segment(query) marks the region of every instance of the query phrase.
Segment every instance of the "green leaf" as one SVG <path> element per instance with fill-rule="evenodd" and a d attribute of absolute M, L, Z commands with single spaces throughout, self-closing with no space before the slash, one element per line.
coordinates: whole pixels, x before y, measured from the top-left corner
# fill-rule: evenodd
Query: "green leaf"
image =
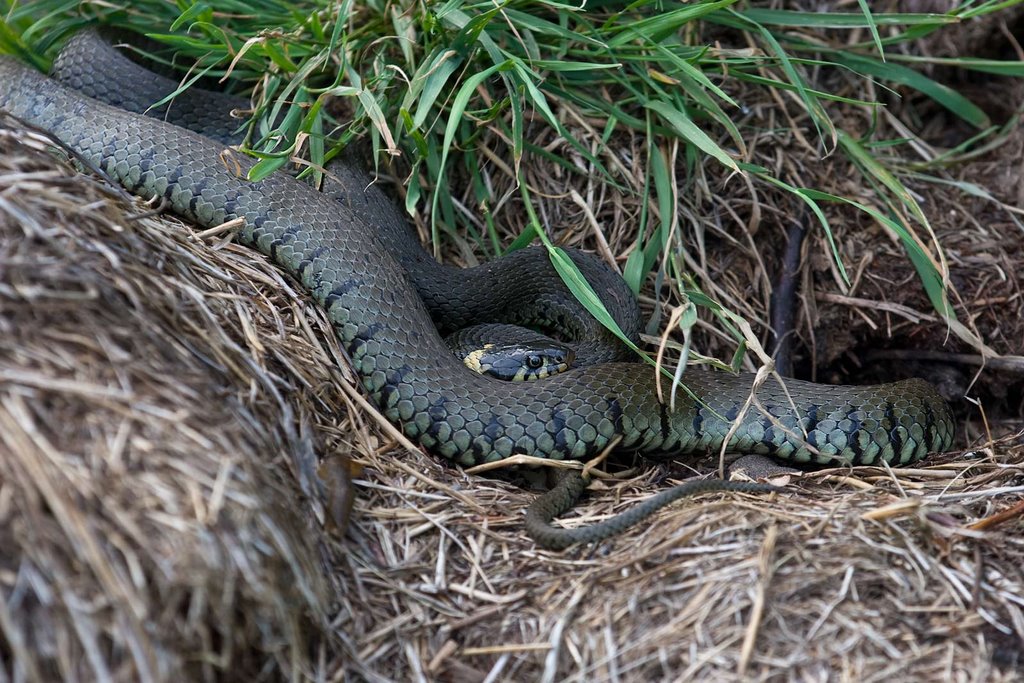
<path fill-rule="evenodd" d="M 884 62 L 885 58 L 884 48 L 877 28 L 877 23 L 872 14 L 866 0 L 857 0 L 862 12 L 867 20 L 867 24 L 880 57 Z"/>
<path fill-rule="evenodd" d="M 673 34 L 685 25 L 711 13 L 734 4 L 738 0 L 718 0 L 693 3 L 665 12 L 654 13 L 654 16 L 622 24 L 619 32 L 606 42 L 610 48 L 621 47 L 638 38 L 658 42 L 666 36 Z"/>
<path fill-rule="evenodd" d="M 415 75 L 404 102 L 405 107 L 412 107 L 413 101 L 417 101 L 416 106 L 416 112 L 413 121 L 415 129 L 420 128 L 433 110 L 441 93 L 446 91 L 449 80 L 463 61 L 458 52 L 449 49 L 438 51 Z"/>
<path fill-rule="evenodd" d="M 898 25 L 902 26 L 948 24 L 958 23 L 960 19 L 955 16 L 943 14 L 928 14 L 894 13 L 889 14 L 847 13 L 831 11 L 825 12 L 805 12 L 785 10 L 750 8 L 736 13 L 757 24 L 790 27 L 804 27 L 842 29 L 867 28 L 873 25 Z"/>
<path fill-rule="evenodd" d="M 841 52 L 834 55 L 837 61 L 859 72 L 890 82 L 899 83 L 912 88 L 926 95 L 968 123 L 978 128 L 988 127 L 991 123 L 988 116 L 968 99 L 950 87 L 937 82 L 919 72 L 904 66 L 892 63 L 881 63 L 872 59 L 846 52 Z"/>
<path fill-rule="evenodd" d="M 295 73 L 299 68 L 297 64 L 293 61 L 271 41 L 266 41 L 260 45 L 263 51 L 279 69 L 286 73 Z"/>
<path fill-rule="evenodd" d="M 792 60 L 773 35 L 763 26 L 758 25 L 758 29 L 761 37 L 770 47 L 778 59 L 781 67 L 789 80 L 795 87 L 820 136 L 827 137 L 823 131 L 827 131 L 831 144 L 826 141 L 827 146 L 831 147 L 835 140 L 836 130 L 834 125 L 815 95 L 807 87 L 802 77 L 796 69 Z"/>
<path fill-rule="evenodd" d="M 809 199 L 824 199 L 843 202 L 854 206 L 868 214 L 889 228 L 898 236 L 918 274 L 927 295 L 934 309 L 942 316 L 955 320 L 955 313 L 947 298 L 942 277 L 935 265 L 934 261 L 923 248 L 911 231 L 904 225 L 868 206 L 850 199 L 836 196 L 813 190 L 804 190 Z"/>
<path fill-rule="evenodd" d="M 671 103 L 661 100 L 644 103 L 646 108 L 657 113 L 680 136 L 733 171 L 740 171 L 734 159 L 720 147 L 705 133 L 681 110 L 674 107 Z"/>
<path fill-rule="evenodd" d="M 441 150 L 440 165 L 438 179 L 442 178 L 447 161 L 456 132 L 469 101 L 478 85 L 500 70 L 512 68 L 512 60 L 503 63 L 494 65 L 469 77 L 456 94 L 452 102 Z M 432 200 L 432 222 L 436 222 L 436 214 L 440 192 L 435 190 Z"/>
<path fill-rule="evenodd" d="M 815 200 L 815 195 L 805 189 L 795 187 L 772 176 L 766 169 L 752 165 L 743 164 L 744 169 L 755 174 L 764 181 L 788 191 L 804 201 L 821 225 L 823 229 L 833 257 L 844 283 L 850 285 L 850 280 L 835 241 L 833 232 L 827 218 Z M 818 195 L 841 200 L 841 198 L 819 192 Z"/>
<path fill-rule="evenodd" d="M 537 14 L 522 11 L 506 6 L 503 13 L 506 17 L 518 27 L 527 29 L 536 34 L 559 39 L 572 43 L 582 43 L 603 47 L 604 45 L 599 39 L 585 32 L 577 32 L 547 20 Z"/>
<path fill-rule="evenodd" d="M 746 354 L 747 346 L 746 340 L 741 339 L 734 353 L 730 363 L 730 369 L 734 372 L 739 372 L 742 367 L 742 362 Z"/>
<path fill-rule="evenodd" d="M 181 29 L 181 27 L 197 19 L 201 18 L 207 22 L 212 21 L 212 12 L 210 6 L 204 2 L 197 2 L 184 10 L 174 22 L 169 27 L 171 31 L 176 31 Z"/>
<path fill-rule="evenodd" d="M 268 156 L 263 158 L 253 165 L 247 174 L 247 179 L 253 182 L 257 182 L 265 178 L 280 169 L 288 163 L 290 154 L 280 156 Z"/>
<path fill-rule="evenodd" d="M 592 287 L 566 252 L 560 247 L 549 245 L 549 254 L 552 264 L 562 280 L 573 295 L 587 310 L 599 322 L 635 351 L 639 351 L 638 347 L 625 335 Z"/>
<path fill-rule="evenodd" d="M 840 144 L 849 157 L 862 169 L 892 192 L 922 225 L 927 226 L 928 222 L 927 218 L 914 197 L 901 181 L 886 167 L 881 163 L 853 137 L 841 131 L 839 138 Z"/>
<path fill-rule="evenodd" d="M 536 69 L 562 73 L 579 72 L 586 74 L 590 74 L 596 71 L 607 70 L 618 70 L 622 68 L 622 63 L 606 63 L 545 60 L 542 59 L 530 61 L 531 66 Z"/>
<path fill-rule="evenodd" d="M 937 57 L 923 57 L 915 55 L 890 55 L 888 59 L 907 63 L 946 66 L 1010 77 L 1017 77 L 1024 76 L 1024 61 L 1009 61 L 982 59 L 970 57 L 943 58 Z"/>

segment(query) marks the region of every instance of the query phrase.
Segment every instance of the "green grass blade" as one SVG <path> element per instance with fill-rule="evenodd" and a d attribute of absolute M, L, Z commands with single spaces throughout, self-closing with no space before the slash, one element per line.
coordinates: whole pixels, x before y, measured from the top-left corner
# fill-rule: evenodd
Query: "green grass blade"
<path fill-rule="evenodd" d="M 660 100 L 645 103 L 646 108 L 656 113 L 680 136 L 733 171 L 740 171 L 734 159 L 695 124 L 684 111 L 678 109 L 668 102 Z"/>
<path fill-rule="evenodd" d="M 696 20 L 711 13 L 734 4 L 738 0 L 717 0 L 690 4 L 665 12 L 658 13 L 653 16 L 630 23 L 624 24 L 618 34 L 611 38 L 608 42 L 609 48 L 616 48 L 634 40 L 639 37 L 655 43 L 672 34 L 688 23 Z"/>
<path fill-rule="evenodd" d="M 413 76 L 412 85 L 407 93 L 403 103 L 403 108 L 411 108 L 415 102 L 416 112 L 413 118 L 413 124 L 416 129 L 420 128 L 431 113 L 435 111 L 438 105 L 438 99 L 445 90 L 449 80 L 463 62 L 462 56 L 454 50 L 442 49 Z"/>
<path fill-rule="evenodd" d="M 878 31 L 877 24 L 873 16 L 866 0 L 858 0 L 858 3 L 865 18 L 873 40 L 877 49 L 880 58 L 885 62 L 885 54 L 881 39 Z"/>
<path fill-rule="evenodd" d="M 789 81 L 795 88 L 814 124 L 819 136 L 823 138 L 827 137 L 826 146 L 830 148 L 835 145 L 836 130 L 831 120 L 817 98 L 810 90 L 789 56 L 772 33 L 765 26 L 754 22 L 753 27 L 758 33 L 760 37 L 768 46 L 772 54 L 778 59 L 779 65 Z M 749 17 L 732 12 L 739 18 L 749 21 Z"/>
<path fill-rule="evenodd" d="M 755 23 L 766 26 L 801 27 L 824 29 L 843 29 L 868 28 L 873 25 L 878 26 L 930 26 L 959 23 L 960 19 L 955 16 L 944 14 L 906 13 L 882 13 L 878 14 L 833 12 L 808 12 L 755 8 L 751 8 L 736 12 L 741 16 Z"/>
<path fill-rule="evenodd" d="M 893 231 L 900 239 L 912 263 L 917 271 L 925 291 L 934 309 L 945 318 L 956 319 L 955 313 L 947 298 L 943 279 L 934 260 L 921 245 L 912 231 L 903 224 L 860 202 L 814 190 L 802 190 L 810 199 L 842 202 L 851 205 L 868 214 Z"/>
<path fill-rule="evenodd" d="M 817 203 L 813 195 L 803 188 L 798 188 L 772 176 L 766 169 L 752 165 L 742 165 L 745 170 L 754 174 L 762 180 L 787 191 L 793 194 L 804 202 L 817 219 L 823 230 L 835 263 L 845 284 L 850 285 L 849 276 L 841 258 L 830 223 L 821 208 Z"/>
<path fill-rule="evenodd" d="M 453 100 L 441 148 L 440 162 L 436 177 L 439 183 L 433 194 L 431 209 L 432 223 L 437 221 L 437 211 L 440 195 L 440 184 L 444 176 L 444 170 L 463 114 L 477 86 L 485 80 L 500 70 L 512 68 L 512 62 L 510 60 L 503 63 L 493 65 L 486 69 L 469 77 L 456 94 Z"/>
<path fill-rule="evenodd" d="M 881 63 L 875 60 L 846 52 L 840 52 L 835 55 L 836 60 L 857 71 L 890 82 L 899 83 L 912 88 L 926 95 L 968 123 L 980 129 L 990 126 L 991 122 L 988 116 L 968 99 L 950 87 L 937 82 L 919 72 L 898 64 L 891 63 Z"/>
<path fill-rule="evenodd" d="M 911 64 L 920 64 L 952 67 L 1009 77 L 1014 77 L 1018 78 L 1024 76 L 1024 61 L 1011 61 L 995 60 L 966 57 L 952 57 L 948 58 L 936 57 L 923 57 L 916 55 L 890 55 L 890 60 Z"/>

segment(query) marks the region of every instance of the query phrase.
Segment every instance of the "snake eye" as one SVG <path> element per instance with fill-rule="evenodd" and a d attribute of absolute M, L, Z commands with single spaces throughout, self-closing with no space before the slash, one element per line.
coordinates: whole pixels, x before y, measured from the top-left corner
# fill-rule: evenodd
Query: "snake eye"
<path fill-rule="evenodd" d="M 535 354 L 532 354 L 527 357 L 527 364 L 529 368 L 533 369 L 537 369 L 541 368 L 543 364 L 543 360 L 540 356 Z"/>

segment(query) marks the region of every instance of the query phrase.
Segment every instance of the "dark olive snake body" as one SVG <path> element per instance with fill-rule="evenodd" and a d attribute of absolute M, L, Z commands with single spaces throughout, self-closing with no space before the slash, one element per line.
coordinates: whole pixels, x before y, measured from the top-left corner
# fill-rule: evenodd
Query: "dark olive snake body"
<path fill-rule="evenodd" d="M 461 285 L 445 280 L 432 302 L 413 285 L 417 269 L 408 262 L 429 260 L 406 225 L 396 225 L 397 210 L 371 198 L 364 178 L 342 175 L 342 202 L 282 173 L 254 183 L 243 178 L 253 161 L 238 152 L 224 158 L 225 147 L 189 130 L 96 102 L 7 57 L 0 57 L 0 107 L 45 130 L 142 198 L 163 197 L 174 212 L 206 228 L 243 218 L 239 241 L 262 252 L 299 280 L 326 311 L 366 392 L 389 420 L 428 450 L 465 465 L 494 461 L 519 453 L 558 459 L 591 457 L 621 436 L 620 447 L 653 456 L 708 452 L 720 448 L 751 391 L 753 375 L 689 372 L 684 382 L 699 400 L 680 392 L 674 412 L 657 400 L 653 370 L 631 362 L 607 362 L 574 369 L 536 382 L 500 383 L 470 371 L 449 352 L 431 316 L 448 307 L 445 296 Z M 915 379 L 873 386 L 833 386 L 770 378 L 755 394 L 767 414 L 751 406 L 726 446 L 730 451 L 768 455 L 797 462 L 868 464 L 880 461 L 902 465 L 951 446 L 954 423 L 948 405 L 929 383 Z M 485 287 L 496 270 L 487 264 L 476 270 L 473 290 Z M 531 286 L 527 281 L 504 286 L 510 295 Z M 538 260 L 514 255 L 501 267 Z M 638 312 L 625 310 L 615 314 L 626 321 L 638 319 Z M 619 293 L 604 299 L 614 311 Z M 580 266 L 590 279 L 586 256 Z"/>

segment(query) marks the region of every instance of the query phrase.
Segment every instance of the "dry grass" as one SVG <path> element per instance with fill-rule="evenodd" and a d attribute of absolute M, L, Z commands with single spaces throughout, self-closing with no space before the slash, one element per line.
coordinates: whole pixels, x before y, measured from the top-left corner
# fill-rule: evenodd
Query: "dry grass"
<path fill-rule="evenodd" d="M 0 626 L 7 643 L 0 679 L 169 680 L 207 676 L 227 665 L 239 675 L 256 674 L 276 660 L 287 668 L 313 654 L 304 639 L 327 619 L 328 584 L 310 525 L 319 509 L 302 495 L 314 487 L 314 442 L 300 426 L 310 424 L 310 409 L 294 391 L 314 402 L 318 393 L 331 396 L 330 360 L 303 319 L 303 305 L 280 276 L 232 246 L 215 251 L 166 220 L 127 218 L 124 205 L 102 184 L 55 162 L 39 139 L 4 123 L 0 136 L 0 534 L 2 540 Z"/>
<path fill-rule="evenodd" d="M 1024 505 L 1024 438 L 989 438 L 1021 429 L 1020 395 L 994 396 L 982 404 L 997 418 L 967 423 L 960 439 L 982 445 L 905 470 L 835 470 L 795 476 L 785 497 L 712 496 L 676 505 L 618 541 L 559 553 L 540 552 L 520 533 L 522 511 L 534 494 L 503 480 L 468 475 L 423 453 L 405 450 L 350 389 L 345 363 L 322 313 L 261 257 L 232 244 L 224 234 L 200 235 L 176 222 L 139 215 L 100 182 L 54 159 L 37 137 L 6 120 L 0 128 L 0 544 L 0 680 L 582 680 L 1017 680 L 1024 672 Z M 805 251 L 802 332 L 818 356 L 856 361 L 856 343 L 938 350 L 944 337 L 891 237 L 852 216 L 839 241 L 860 275 L 852 290 L 839 287 L 822 244 L 812 237 Z M 1006 216 L 1022 199 L 998 180 L 1015 148 L 1009 144 L 962 171 L 997 195 L 1005 206 L 922 185 L 939 238 L 950 247 L 962 315 L 1001 353 L 1021 354 L 1021 230 Z M 793 200 L 698 171 L 687 177 L 680 162 L 683 243 L 699 283 L 762 330 L 778 238 Z M 629 226 L 640 209 L 629 195 L 606 196 L 584 180 L 560 178 L 535 165 L 527 171 L 547 223 L 565 242 L 585 242 L 620 261 L 632 242 Z M 570 523 L 603 518 L 677 479 L 716 467 L 708 461 L 644 465 L 623 481 L 602 483 Z M 792 182 L 857 195 L 839 161 L 815 162 L 817 152 L 803 141 L 770 139 L 751 141 L 756 163 L 788 168 Z M 508 180 L 495 162 L 486 181 L 505 202 L 495 211 L 511 233 L 523 221 Z M 643 177 L 628 139 L 599 149 L 628 183 Z M 350 497 L 348 456 L 358 463 L 355 508 L 344 540 L 337 536 Z M 702 325 L 698 347 L 729 358 L 732 342 Z M 950 392 L 966 387 L 976 367 L 954 364 Z M 751 117 L 778 115 L 765 103 L 750 102 Z M 560 111 L 585 139 L 587 121 Z M 1015 387 L 1012 371 L 983 372 Z"/>

